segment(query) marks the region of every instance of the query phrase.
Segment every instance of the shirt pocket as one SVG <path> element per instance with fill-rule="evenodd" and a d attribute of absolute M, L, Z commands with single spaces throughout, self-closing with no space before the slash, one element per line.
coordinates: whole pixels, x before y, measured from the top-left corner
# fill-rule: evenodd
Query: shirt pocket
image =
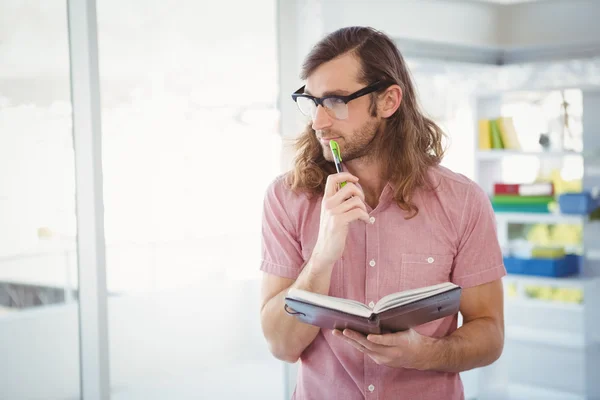
<path fill-rule="evenodd" d="M 333 266 L 330 285 L 328 295 L 335 297 L 345 298 L 344 281 L 344 277 L 343 270 L 344 260 L 342 256 Z M 303 257 L 305 265 L 311 257 L 313 250 L 313 246 L 309 247 L 303 247 L 302 252 Z"/>
<path fill-rule="evenodd" d="M 450 277 L 454 256 L 451 254 L 436 254 L 414 253 L 403 253 L 400 274 L 401 291 L 420 288 L 450 281 Z"/>
<path fill-rule="evenodd" d="M 452 254 L 403 253 L 400 273 L 401 275 L 401 290 L 408 290 L 420 288 L 450 281 L 450 277 L 454 258 Z M 452 324 L 452 317 L 445 318 L 436 320 L 414 327 L 417 332 L 424 336 L 437 337 L 445 336 Z"/>

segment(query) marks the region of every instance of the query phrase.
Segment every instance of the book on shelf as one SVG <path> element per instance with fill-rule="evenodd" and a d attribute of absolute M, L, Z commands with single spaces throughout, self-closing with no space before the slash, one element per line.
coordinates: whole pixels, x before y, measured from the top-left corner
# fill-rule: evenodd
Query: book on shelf
<path fill-rule="evenodd" d="M 504 213 L 541 213 L 545 214 L 550 213 L 550 209 L 548 204 L 495 204 L 492 199 L 492 207 L 495 212 Z"/>
<path fill-rule="evenodd" d="M 534 183 L 522 184 L 498 183 L 494 183 L 494 195 L 503 195 L 526 196 L 554 196 L 554 186 L 552 182 L 538 182 Z"/>
<path fill-rule="evenodd" d="M 516 131 L 512 117 L 502 117 L 497 119 L 498 125 L 504 146 L 507 149 L 518 150 L 522 149 Z"/>
<path fill-rule="evenodd" d="M 521 146 L 516 131 L 512 117 L 497 117 L 499 118 L 487 119 L 482 119 L 478 121 L 478 131 L 479 143 L 478 148 L 481 150 L 496 150 L 501 149 L 520 150 Z"/>
<path fill-rule="evenodd" d="M 491 202 L 494 210 L 498 212 L 520 212 L 545 213 L 550 212 L 550 204 L 554 203 L 555 201 L 554 197 L 550 196 L 523 196 L 501 195 L 496 195 L 491 198 Z"/>
<path fill-rule="evenodd" d="M 285 309 L 288 314 L 293 315 L 302 322 L 326 329 L 349 329 L 366 334 L 372 333 L 376 334 L 403 331 L 419 325 L 452 315 L 456 314 L 459 309 L 462 288 L 450 282 L 394 293 L 381 298 L 372 308 L 358 301 L 314 293 L 294 288 L 289 289 L 285 298 Z"/>
<path fill-rule="evenodd" d="M 490 127 L 491 141 L 492 145 L 492 149 L 504 149 L 504 145 L 501 134 L 499 125 L 498 124 L 497 120 L 491 120 L 489 121 Z"/>
<path fill-rule="evenodd" d="M 550 182 L 538 182 L 540 183 L 520 184 L 495 183 L 493 194 L 490 199 L 494 211 L 499 212 L 526 213 L 550 213 L 552 205 L 556 203 L 554 195 L 554 185 Z"/>
<path fill-rule="evenodd" d="M 547 205 L 555 200 L 553 196 L 525 196 L 503 195 L 494 195 L 492 198 L 494 204 L 503 205 Z"/>
<path fill-rule="evenodd" d="M 491 139 L 491 133 L 489 120 L 484 119 L 479 121 L 479 138 L 478 142 L 480 150 L 488 150 L 492 148 Z"/>

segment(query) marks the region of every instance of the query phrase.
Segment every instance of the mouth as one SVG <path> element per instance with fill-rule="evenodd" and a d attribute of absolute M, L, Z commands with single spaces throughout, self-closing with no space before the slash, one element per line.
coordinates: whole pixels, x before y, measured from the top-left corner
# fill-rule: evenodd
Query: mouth
<path fill-rule="evenodd" d="M 336 140 L 340 138 L 338 137 L 332 137 L 330 138 L 319 138 L 319 140 L 322 144 L 327 145 L 329 145 L 329 142 L 332 140 Z"/>

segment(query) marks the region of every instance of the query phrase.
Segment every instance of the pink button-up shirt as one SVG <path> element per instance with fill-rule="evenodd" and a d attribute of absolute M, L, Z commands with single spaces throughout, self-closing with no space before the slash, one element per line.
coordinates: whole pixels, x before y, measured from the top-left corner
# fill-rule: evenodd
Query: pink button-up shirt
<path fill-rule="evenodd" d="M 393 200 L 392 188 L 389 183 L 383 191 L 375 210 L 367 206 L 372 224 L 357 221 L 351 224 L 344 253 L 333 269 L 329 294 L 370 304 L 391 293 L 449 281 L 468 288 L 498 279 L 506 274 L 496 233 L 494 215 L 489 199 L 483 190 L 468 178 L 440 166 L 430 169 L 429 175 L 435 189 L 419 189 L 413 198 L 420 211 L 415 218 L 404 220 L 406 212 L 400 209 Z M 377 365 L 371 358 L 332 335 L 331 330 L 322 330 L 301 355 L 294 399 L 302 400 L 365 399 L 456 400 L 465 398 L 459 374 L 396 368 Z M 315 246 L 319 228 L 321 197 L 308 198 L 306 194 L 295 194 L 285 185 L 282 174 L 269 186 L 265 196 L 263 220 L 263 241 L 261 271 L 287 278 L 297 278 Z M 416 328 L 419 333 L 433 337 L 447 336 L 457 329 L 457 315 L 424 324 Z"/>

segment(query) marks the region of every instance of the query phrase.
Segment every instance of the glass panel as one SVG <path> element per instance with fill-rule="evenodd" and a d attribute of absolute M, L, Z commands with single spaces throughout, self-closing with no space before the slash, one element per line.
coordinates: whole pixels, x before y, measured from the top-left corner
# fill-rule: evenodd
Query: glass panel
<path fill-rule="evenodd" d="M 80 399 L 78 303 L 74 161 L 71 112 L 67 6 L 66 1 L 1 1 L 0 6 L 0 121 L 0 353 L 3 357 L 0 372 L 0 398 L 15 400 Z"/>
<path fill-rule="evenodd" d="M 178 2 L 177 8 L 167 2 L 120 2 L 111 0 L 98 2 L 100 70 L 101 80 L 106 243 L 109 308 L 111 383 L 114 399 L 281 398 L 284 392 L 283 365 L 268 353 L 259 322 L 261 202 L 267 185 L 279 172 L 281 142 L 278 133 L 275 2 L 271 0 L 214 2 L 209 5 L 195 1 Z"/>

